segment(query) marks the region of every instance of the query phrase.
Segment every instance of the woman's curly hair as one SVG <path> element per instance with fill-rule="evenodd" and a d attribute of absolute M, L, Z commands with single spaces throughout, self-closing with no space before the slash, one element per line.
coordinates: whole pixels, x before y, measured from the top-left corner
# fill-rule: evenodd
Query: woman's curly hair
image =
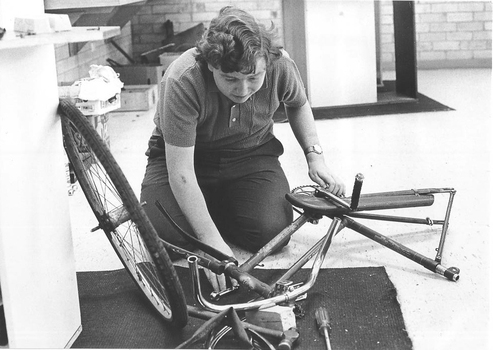
<path fill-rule="evenodd" d="M 255 72 L 256 64 L 259 58 L 265 58 L 267 66 L 273 60 L 281 56 L 281 47 L 274 44 L 275 34 L 273 24 L 271 28 L 267 28 L 262 24 L 257 22 L 254 17 L 242 10 L 231 6 L 227 6 L 220 10 L 219 15 L 211 21 L 210 26 L 197 45 L 198 53 L 195 60 L 210 64 L 217 69 L 221 69 L 224 73 L 239 72 L 245 74 L 251 74 Z"/>

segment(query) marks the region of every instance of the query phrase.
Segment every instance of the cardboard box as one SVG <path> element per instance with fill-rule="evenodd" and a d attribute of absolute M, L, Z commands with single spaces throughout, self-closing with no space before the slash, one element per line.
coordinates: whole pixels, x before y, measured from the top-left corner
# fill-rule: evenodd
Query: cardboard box
<path fill-rule="evenodd" d="M 59 98 L 68 98 L 75 99 L 79 94 L 80 90 L 80 86 L 78 85 L 74 85 L 67 83 L 61 83 L 64 85 L 58 86 L 58 94 Z"/>
<path fill-rule="evenodd" d="M 127 111 L 148 110 L 154 107 L 157 102 L 158 96 L 158 89 L 156 83 L 151 85 L 132 85 L 124 86 L 121 92 L 121 106 L 119 111 Z"/>
<path fill-rule="evenodd" d="M 120 80 L 126 85 L 142 85 L 159 84 L 164 73 L 165 69 L 162 65 L 158 64 L 151 64 L 147 65 L 133 65 L 118 67 L 112 67 L 119 75 Z"/>

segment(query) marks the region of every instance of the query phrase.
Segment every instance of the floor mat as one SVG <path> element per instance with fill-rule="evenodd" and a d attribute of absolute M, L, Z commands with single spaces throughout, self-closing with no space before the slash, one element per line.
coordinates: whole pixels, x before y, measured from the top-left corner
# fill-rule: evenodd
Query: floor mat
<path fill-rule="evenodd" d="M 397 349 L 401 350 L 412 349 L 412 343 L 406 331 L 396 292 L 383 267 L 322 269 L 315 285 L 309 292 L 306 299 L 297 303 L 304 315 L 296 321 L 300 336 L 293 349 L 326 349 L 323 337 L 318 333 L 314 316 L 315 309 L 319 306 L 326 306 L 329 312 L 332 329 L 330 338 L 333 349 Z M 184 329 L 174 329 L 161 320 L 157 314 L 147 303 L 125 270 L 82 272 L 77 273 L 80 299 L 83 331 L 72 348 L 174 348 L 190 337 L 204 321 L 192 317 Z M 195 305 L 191 292 L 191 287 L 188 269 L 177 267 L 177 272 L 184 286 L 188 304 Z M 266 270 L 258 269 L 254 275 L 266 282 L 271 281 L 282 274 L 283 270 Z M 293 281 L 302 281 L 309 275 L 309 270 L 303 269 L 294 276 Z M 194 348 L 201 348 L 200 342 Z M 204 287 L 204 294 L 209 291 Z"/>
<path fill-rule="evenodd" d="M 384 81 L 384 88 L 379 88 L 377 103 L 342 106 L 312 108 L 315 119 L 332 119 L 354 117 L 395 114 L 416 113 L 425 112 L 448 111 L 455 110 L 418 92 L 418 95 L 416 99 L 398 95 L 395 91 L 395 81 Z M 283 105 L 274 113 L 274 122 L 286 122 L 287 120 Z"/>

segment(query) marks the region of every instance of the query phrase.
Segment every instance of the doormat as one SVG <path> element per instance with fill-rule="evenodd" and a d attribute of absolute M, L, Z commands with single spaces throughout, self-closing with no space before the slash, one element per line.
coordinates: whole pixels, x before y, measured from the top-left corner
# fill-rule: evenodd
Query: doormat
<path fill-rule="evenodd" d="M 416 99 L 397 94 L 395 91 L 395 81 L 384 81 L 384 87 L 379 89 L 376 103 L 364 104 L 341 106 L 312 108 L 315 119 L 333 119 L 354 117 L 369 116 L 412 113 L 446 111 L 452 111 L 453 109 L 418 92 L 418 95 Z M 282 105 L 274 114 L 274 122 L 286 122 L 287 118 Z"/>
<path fill-rule="evenodd" d="M 369 350 L 374 349 L 412 349 L 412 343 L 407 333 L 395 288 L 383 267 L 322 269 L 314 286 L 307 294 L 307 299 L 297 302 L 302 315 L 296 322 L 300 336 L 293 349 L 326 349 L 324 338 L 318 333 L 314 313 L 319 306 L 325 306 L 328 311 L 332 329 L 330 337 L 331 346 L 335 349 Z M 174 348 L 190 337 L 204 321 L 190 316 L 187 326 L 182 329 L 176 329 L 166 324 L 142 296 L 125 269 L 111 271 L 85 272 L 77 272 L 82 322 L 82 332 L 74 343 L 72 348 L 153 348 L 170 349 Z M 192 291 L 188 268 L 176 267 L 189 305 L 196 305 L 191 292 Z M 282 275 L 283 270 L 256 269 L 254 274 L 265 282 L 269 282 Z M 302 269 L 293 278 L 294 282 L 305 280 L 309 273 L 309 269 Z M 193 348 L 201 348 L 204 344 L 199 342 Z M 209 289 L 204 287 L 204 294 L 208 293 Z"/>

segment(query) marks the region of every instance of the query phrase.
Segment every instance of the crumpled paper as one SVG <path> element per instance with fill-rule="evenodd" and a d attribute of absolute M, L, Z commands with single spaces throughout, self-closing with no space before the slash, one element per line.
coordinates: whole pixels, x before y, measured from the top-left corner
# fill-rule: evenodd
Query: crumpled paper
<path fill-rule="evenodd" d="M 119 75 L 110 66 L 90 65 L 89 78 L 84 78 L 76 82 L 71 86 L 78 86 L 79 88 L 78 98 L 84 100 L 100 100 L 104 101 L 109 99 L 120 93 L 123 86 L 124 85 L 119 78 Z"/>

